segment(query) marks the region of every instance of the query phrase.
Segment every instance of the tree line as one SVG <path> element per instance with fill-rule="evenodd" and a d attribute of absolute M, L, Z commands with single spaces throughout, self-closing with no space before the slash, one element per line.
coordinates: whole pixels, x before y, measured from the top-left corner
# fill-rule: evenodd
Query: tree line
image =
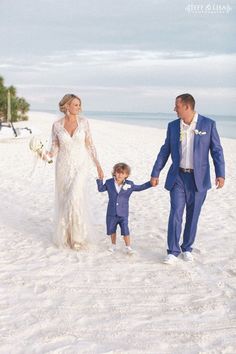
<path fill-rule="evenodd" d="M 8 87 L 4 86 L 4 81 L 3 77 L 0 76 L 0 120 L 2 121 L 6 121 L 7 117 L 7 108 L 8 102 L 7 104 L 8 98 L 7 99 L 8 91 L 10 92 L 11 102 L 11 121 L 13 122 L 25 120 L 28 120 L 27 112 L 29 111 L 30 105 L 23 97 L 17 97 L 17 94 L 16 89 L 13 85 Z"/>

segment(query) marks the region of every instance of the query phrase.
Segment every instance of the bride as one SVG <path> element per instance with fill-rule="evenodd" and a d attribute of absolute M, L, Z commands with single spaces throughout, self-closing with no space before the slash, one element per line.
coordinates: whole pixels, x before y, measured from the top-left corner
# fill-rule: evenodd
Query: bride
<path fill-rule="evenodd" d="M 89 167 L 88 163 L 89 155 L 97 169 L 98 175 L 101 179 L 104 177 L 102 169 L 98 160 L 95 147 L 93 143 L 88 121 L 87 119 L 79 114 L 81 110 L 81 99 L 77 96 L 73 94 L 66 94 L 59 103 L 60 111 L 66 115 L 54 123 L 52 127 L 52 143 L 51 148 L 47 155 L 52 158 L 57 155 L 55 171 L 55 222 L 54 243 L 60 247 L 67 247 L 77 250 L 86 246 L 88 238 L 88 227 L 86 197 L 86 184 Z"/>

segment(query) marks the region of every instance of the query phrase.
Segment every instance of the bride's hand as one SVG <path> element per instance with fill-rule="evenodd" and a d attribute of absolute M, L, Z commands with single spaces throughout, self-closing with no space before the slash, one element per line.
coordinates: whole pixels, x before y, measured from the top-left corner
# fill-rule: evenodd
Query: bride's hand
<path fill-rule="evenodd" d="M 99 179 L 103 180 L 102 179 L 104 178 L 104 174 L 102 169 L 101 166 L 97 166 L 97 170 Z"/>
<path fill-rule="evenodd" d="M 42 150 L 41 153 L 41 158 L 45 161 L 49 163 L 52 163 L 53 162 L 52 158 L 51 153 L 45 150 Z"/>

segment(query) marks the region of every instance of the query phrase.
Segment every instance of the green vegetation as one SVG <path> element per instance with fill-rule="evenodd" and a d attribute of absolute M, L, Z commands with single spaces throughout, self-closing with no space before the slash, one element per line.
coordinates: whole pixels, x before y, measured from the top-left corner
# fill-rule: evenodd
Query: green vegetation
<path fill-rule="evenodd" d="M 8 91 L 10 92 L 11 102 L 11 121 L 13 122 L 25 120 L 28 120 L 27 112 L 29 111 L 30 106 L 28 102 L 23 98 L 21 97 L 17 97 L 16 92 L 16 88 L 13 86 L 8 87 L 4 86 L 4 80 L 0 75 L 0 120 L 2 121 L 6 121 L 7 117 L 7 97 Z"/>

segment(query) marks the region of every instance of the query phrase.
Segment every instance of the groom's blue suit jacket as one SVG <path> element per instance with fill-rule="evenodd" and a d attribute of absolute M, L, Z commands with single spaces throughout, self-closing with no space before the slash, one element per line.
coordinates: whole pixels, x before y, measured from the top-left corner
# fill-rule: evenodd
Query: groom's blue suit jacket
<path fill-rule="evenodd" d="M 121 188 L 120 192 L 118 194 L 115 187 L 114 178 L 109 179 L 104 182 L 104 185 L 102 180 L 97 179 L 98 192 L 102 192 L 107 191 L 109 196 L 109 200 L 107 210 L 107 216 L 113 216 L 128 217 L 129 209 L 129 199 L 133 191 L 141 191 L 150 188 L 151 186 L 150 182 L 147 182 L 141 185 L 135 185 L 132 181 L 128 180 L 125 181 L 125 185 L 129 185 L 131 187 L 126 189 Z"/>
<path fill-rule="evenodd" d="M 195 134 L 194 139 L 193 162 L 194 175 L 196 186 L 198 191 L 204 191 L 211 188 L 209 158 L 209 151 L 212 157 L 214 165 L 216 177 L 225 177 L 225 167 L 223 151 L 215 123 L 212 119 L 199 115 L 195 129 L 206 134 Z M 160 172 L 165 165 L 170 155 L 172 159 L 172 164 L 168 172 L 166 180 L 165 187 L 167 190 L 171 190 L 175 182 L 179 172 L 181 152 L 180 129 L 180 119 L 170 122 L 168 126 L 166 139 L 164 145 L 162 146 L 158 155 L 151 174 L 152 177 L 159 177 Z"/>

